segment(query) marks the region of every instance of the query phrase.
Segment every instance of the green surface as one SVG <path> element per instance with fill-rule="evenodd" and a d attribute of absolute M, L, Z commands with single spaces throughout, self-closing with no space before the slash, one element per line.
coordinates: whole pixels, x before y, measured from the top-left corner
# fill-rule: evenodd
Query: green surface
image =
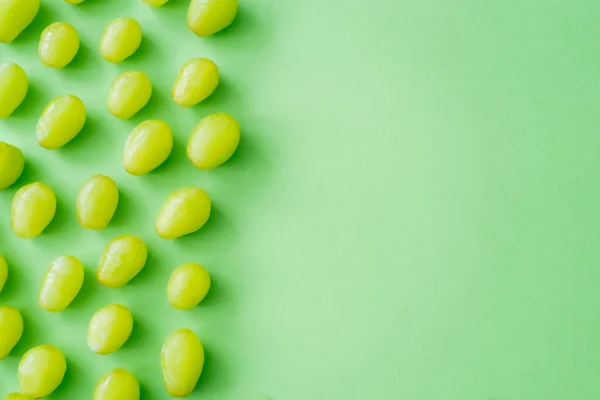
<path fill-rule="evenodd" d="M 192 327 L 204 341 L 207 354 L 205 372 L 192 399 L 223 400 L 392 400 L 594 400 L 600 397 L 599 289 L 600 179 L 599 3 L 585 0 L 561 1 L 521 0 L 487 1 L 242 0 L 239 18 L 231 28 L 213 38 L 198 39 L 185 27 L 186 0 L 172 0 L 164 8 L 152 9 L 135 0 L 90 0 L 78 7 L 47 0 L 35 22 L 14 44 L 0 46 L 0 59 L 19 62 L 31 76 L 32 90 L 14 118 L 0 122 L 0 139 L 22 147 L 27 157 L 26 172 L 17 185 L 0 194 L 0 250 L 11 264 L 11 278 L 0 302 L 21 308 L 25 317 L 26 333 L 11 357 L 0 363 L 0 394 L 17 389 L 16 368 L 20 357 L 30 346 L 51 342 L 64 350 L 70 365 L 65 382 L 51 399 L 89 399 L 98 376 L 114 367 L 127 367 L 141 379 L 144 400 L 165 399 L 158 357 L 162 342 L 174 328 Z M 243 138 L 238 153 L 225 165 L 211 172 L 197 171 L 185 157 L 184 142 L 196 121 L 215 111 L 228 111 L 240 120 Z M 208 225 L 198 234 L 175 241 L 160 241 L 153 229 L 154 216 L 169 192 L 184 185 L 201 185 L 212 197 L 216 208 Z M 172 125 L 176 136 L 175 152 L 163 168 L 143 178 L 128 176 L 119 164 L 123 143 L 133 126 L 146 118 L 162 118 Z M 70 92 L 82 97 L 89 109 L 89 123 L 79 137 L 60 151 L 49 152 L 36 145 L 34 130 L 37 117 L 50 98 Z M 34 240 L 19 240 L 9 229 L 9 203 L 18 186 L 38 180 L 54 186 L 59 199 L 58 214 L 46 233 Z M 149 245 L 150 259 L 143 273 L 118 291 L 100 287 L 93 275 L 101 251 L 111 238 L 123 233 L 139 234 Z M 84 262 L 88 273 L 83 291 L 70 309 L 54 316 L 36 307 L 36 294 L 43 271 L 52 257 L 72 253 Z M 77 227 L 74 201 L 79 185 L 93 173 L 106 173 L 118 182 L 122 198 L 115 221 L 103 232 L 89 232 Z M 123 350 L 106 357 L 93 355 L 84 342 L 87 323 L 95 309 L 112 302 L 127 304 L 135 314 L 135 333 Z M 212 98 L 192 109 L 180 109 L 169 99 L 170 88 L 180 65 L 197 56 L 210 57 L 220 66 L 224 82 Z M 157 89 L 148 108 L 128 122 L 118 121 L 107 113 L 103 103 L 111 79 L 128 67 L 147 71 Z M 165 285 L 172 268 L 188 260 L 205 264 L 215 282 L 207 301 L 191 312 L 175 312 L 166 302 Z M 78 28 L 84 46 L 72 66 L 58 72 L 42 66 L 36 55 L 37 38 L 47 24 L 63 19 Z M 104 24 L 120 15 L 136 17 L 145 33 L 141 51 L 121 66 L 103 62 L 96 51 Z"/>

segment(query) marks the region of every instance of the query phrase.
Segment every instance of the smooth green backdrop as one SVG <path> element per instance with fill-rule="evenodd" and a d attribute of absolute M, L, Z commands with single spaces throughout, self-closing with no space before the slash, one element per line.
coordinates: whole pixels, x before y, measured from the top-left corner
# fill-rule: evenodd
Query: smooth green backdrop
<path fill-rule="evenodd" d="M 115 367 L 129 368 L 141 380 L 144 400 L 166 399 L 159 364 L 160 347 L 172 329 L 192 327 L 205 342 L 207 362 L 193 399 L 220 400 L 594 400 L 600 398 L 600 246 L 600 23 L 600 3 L 589 0 L 556 1 L 544 0 L 378 0 L 243 0 L 235 25 L 212 38 L 197 38 L 185 27 L 186 0 L 174 0 L 155 10 L 136 0 L 89 0 L 77 7 L 55 0 L 44 0 L 38 18 L 13 44 L 0 46 L 0 59 L 21 63 L 31 78 L 31 91 L 14 117 L 0 122 L 0 139 L 21 147 L 28 158 L 25 173 L 16 185 L 0 194 L 0 253 L 6 254 L 12 273 L 0 303 L 20 307 L 25 317 L 25 335 L 11 356 L 0 363 L 0 396 L 17 389 L 16 370 L 20 356 L 31 346 L 51 342 L 64 350 L 69 364 L 66 380 L 50 399 L 89 399 L 98 376 Z M 230 111 L 241 123 L 243 140 L 234 159 L 212 172 L 197 171 L 185 157 L 185 141 L 194 124 L 211 112 Z M 153 230 L 154 217 L 169 192 L 184 185 L 201 185 L 214 199 L 213 217 L 200 233 L 174 241 L 162 241 Z M 127 133 L 143 119 L 164 118 L 176 132 L 175 150 L 165 166 L 145 177 L 128 176 L 119 163 Z M 54 187 L 59 199 L 57 216 L 45 234 L 34 240 L 18 240 L 9 229 L 10 201 L 18 186 L 40 180 Z M 49 152 L 36 145 L 34 130 L 38 115 L 52 97 L 69 93 L 79 95 L 88 106 L 89 120 L 82 134 L 63 149 Z M 125 232 L 140 235 L 149 245 L 150 259 L 144 271 L 127 286 L 116 291 L 99 286 L 93 275 L 101 252 L 110 239 Z M 39 282 L 49 260 L 64 253 L 78 256 L 88 268 L 84 289 L 71 308 L 57 315 L 44 312 L 35 305 Z M 121 191 L 121 203 L 111 227 L 99 232 L 85 231 L 75 222 L 75 197 L 80 183 L 96 172 L 114 177 Z M 95 356 L 84 343 L 87 323 L 94 310 L 113 301 L 128 305 L 135 315 L 135 332 L 125 348 L 109 356 Z M 211 99 L 192 109 L 177 108 L 169 96 L 179 66 L 193 57 L 211 57 L 221 69 L 223 83 Z M 148 107 L 130 121 L 117 121 L 103 106 L 109 83 L 120 71 L 136 68 L 148 72 L 156 90 Z M 186 261 L 203 262 L 215 281 L 207 301 L 191 312 L 174 311 L 165 300 L 165 284 L 173 268 Z M 58 71 L 43 67 L 36 54 L 38 37 L 48 23 L 65 20 L 80 31 L 83 48 L 71 66 Z M 104 25 L 117 16 L 132 16 L 142 24 L 145 39 L 139 52 L 120 66 L 102 61 L 97 50 Z"/>

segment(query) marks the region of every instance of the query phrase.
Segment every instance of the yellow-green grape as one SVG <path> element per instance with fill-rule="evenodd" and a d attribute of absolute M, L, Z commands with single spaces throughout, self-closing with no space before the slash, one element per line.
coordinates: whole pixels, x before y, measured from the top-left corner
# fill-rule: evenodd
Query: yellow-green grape
<path fill-rule="evenodd" d="M 59 69 L 63 68 L 73 60 L 79 50 L 80 44 L 78 33 L 71 25 L 65 22 L 57 22 L 48 26 L 42 33 L 38 51 L 40 59 L 44 65 L 54 68 Z"/>
<path fill-rule="evenodd" d="M 168 2 L 170 0 L 143 0 L 141 1 L 149 5 L 154 6 L 156 7 L 161 6 Z"/>
<path fill-rule="evenodd" d="M 92 317 L 88 328 L 87 337 L 87 343 L 90 349 L 96 353 L 102 355 L 106 355 L 114 352 L 121 348 L 130 337 L 133 327 L 133 316 L 128 308 L 119 304 L 113 304 L 100 309 Z"/>
<path fill-rule="evenodd" d="M 15 183 L 22 173 L 24 168 L 24 155 L 20 149 L 4 142 L 0 142 L 0 190 L 6 189 Z"/>
<path fill-rule="evenodd" d="M 6 283 L 8 276 L 8 266 L 4 256 L 0 255 L 0 293 L 1 293 Z"/>
<path fill-rule="evenodd" d="M 195 105 L 210 96 L 218 86 L 219 82 L 219 71 L 215 63 L 208 59 L 204 58 L 198 58 L 186 62 L 180 70 L 172 91 L 172 96 L 175 102 L 180 106 L 189 107 Z"/>
<path fill-rule="evenodd" d="M 27 397 L 19 393 L 10 393 L 12 394 L 8 394 L 4 399 L 5 400 L 29 400 Z"/>
<path fill-rule="evenodd" d="M 172 150 L 173 144 L 173 136 L 172 131 L 168 124 L 163 121 L 157 120 L 149 120 L 141 123 L 132 131 L 127 140 L 125 146 L 122 159 L 123 165 L 126 171 L 131 174 L 137 176 L 146 174 L 158 167 L 168 158 Z"/>
<path fill-rule="evenodd" d="M 0 0 L 0 43 L 10 43 L 31 23 L 39 11 L 40 5 L 40 0 Z"/>
<path fill-rule="evenodd" d="M 28 90 L 28 78 L 26 72 L 17 64 L 9 62 L 0 63 L 0 118 L 8 118 L 22 102 L 24 99 Z"/>
<path fill-rule="evenodd" d="M 140 272 L 145 265 L 147 257 L 147 249 L 145 244 L 142 239 L 132 235 L 122 235 L 112 240 L 104 250 L 97 271 L 97 279 L 103 285 L 108 287 L 117 288 L 124 286 Z"/>
<path fill-rule="evenodd" d="M 161 363 L 165 387 L 170 396 L 179 398 L 189 396 L 194 389 L 202 372 L 204 364 L 204 351 L 202 343 L 195 333 L 188 329 L 181 329 L 172 333 L 163 345 L 161 353 Z"/>
<path fill-rule="evenodd" d="M 86 111 L 84 103 L 77 97 L 73 95 L 64 95 L 55 98 L 49 103 L 43 111 L 36 128 L 36 134 L 38 142 L 41 146 L 49 150 L 57 149 L 65 145 L 78 135 L 85 123 L 86 119 Z"/>
<path fill-rule="evenodd" d="M 231 24 L 235 18 L 238 8 L 238 0 L 191 0 L 187 16 L 188 27 L 198 36 L 209 36 L 225 28 Z"/>
<path fill-rule="evenodd" d="M 66 3 L 75 5 L 80 4 L 86 0 L 64 0 Z"/>
<path fill-rule="evenodd" d="M 133 374 L 125 369 L 117 368 L 102 376 L 98 382 L 95 390 L 93 400 L 140 400 L 140 389 L 139 382 Z"/>
<path fill-rule="evenodd" d="M 44 183 L 36 182 L 27 185 L 18 190 L 13 198 L 11 210 L 11 226 L 14 233 L 21 238 L 34 238 L 40 235 L 50 223 L 54 217 L 56 209 L 56 198 L 52 189 Z"/>
<path fill-rule="evenodd" d="M 39 306 L 44 309 L 51 312 L 59 312 L 68 307 L 78 294 L 83 284 L 84 278 L 84 268 L 81 262 L 76 258 L 72 256 L 61 256 L 54 259 L 50 264 L 42 281 L 38 302 Z"/>
<path fill-rule="evenodd" d="M 20 312 L 14 308 L 6 306 L 0 306 L 0 360 L 5 359 L 22 337 L 23 331 L 23 320 Z"/>
<path fill-rule="evenodd" d="M 119 193 L 116 183 L 111 178 L 104 175 L 99 174 L 91 177 L 83 184 L 78 193 L 77 200 L 77 217 L 80 224 L 83 228 L 95 230 L 99 230 L 105 228 L 112 218 L 116 210 L 119 199 Z"/>
<path fill-rule="evenodd" d="M 191 134 L 187 146 L 187 153 L 188 157 L 197 168 L 204 170 L 209 170 L 217 167 L 224 163 L 233 155 L 237 148 L 240 140 L 240 127 L 236 120 L 228 114 L 224 113 L 218 113 L 209 116 L 203 119 L 196 125 Z"/>
<path fill-rule="evenodd" d="M 185 187 L 175 191 L 171 194 L 163 205 L 157 217 L 155 225 L 158 235 L 165 239 L 174 239 L 194 232 L 200 229 L 208 220 L 210 216 L 211 204 L 210 198 L 204 190 L 196 187 Z"/>
<path fill-rule="evenodd" d="M 18 375 L 21 392 L 28 397 L 36 399 L 48 396 L 62 383 L 67 367 L 66 360 L 62 352 L 56 347 L 52 345 L 42 345 L 30 349 L 22 358 L 18 368 Z"/>
<path fill-rule="evenodd" d="M 167 293 L 170 304 L 175 308 L 181 310 L 188 310 L 197 306 L 206 296 L 210 288 L 211 282 L 210 275 L 202 265 L 191 262 L 182 265 L 175 269 L 172 274 L 168 283 Z"/>
<path fill-rule="evenodd" d="M 100 48 L 100 52 L 103 58 L 110 62 L 117 63 L 121 62 L 136 52 L 141 44 L 142 36 L 142 31 L 141 27 L 137 21 L 128 17 L 120 17 L 110 22 L 105 29 L 101 41 Z"/>
<path fill-rule="evenodd" d="M 119 75 L 113 82 L 108 94 L 107 103 L 108 110 L 116 117 L 122 119 L 129 119 L 144 107 L 148 102 L 152 93 L 152 85 L 150 80 L 146 74 L 140 71 L 128 71 Z"/>

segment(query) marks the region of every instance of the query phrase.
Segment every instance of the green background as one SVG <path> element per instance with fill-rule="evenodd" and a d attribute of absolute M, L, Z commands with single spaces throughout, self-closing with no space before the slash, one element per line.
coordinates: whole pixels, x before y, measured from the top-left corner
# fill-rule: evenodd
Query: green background
<path fill-rule="evenodd" d="M 600 226 L 600 111 L 600 3 L 589 0 L 416 1 L 394 0 L 243 0 L 234 26 L 211 38 L 197 38 L 185 27 L 186 0 L 174 0 L 155 10 L 136 0 L 88 0 L 80 6 L 45 0 L 36 21 L 13 44 L 0 46 L 0 58 L 22 64 L 31 78 L 31 92 L 13 117 L 0 122 L 0 139 L 21 147 L 28 158 L 25 173 L 18 183 L 0 194 L 0 250 L 10 262 L 10 278 L 0 302 L 22 309 L 26 333 L 11 356 L 0 363 L 0 395 L 17 389 L 16 370 L 20 356 L 31 346 L 49 342 L 63 349 L 68 359 L 67 378 L 51 399 L 90 399 L 97 378 L 114 367 L 126 367 L 141 379 L 143 400 L 165 399 L 159 363 L 160 346 L 171 331 L 182 326 L 194 329 L 204 341 L 208 360 L 193 399 L 246 400 L 366 399 L 455 400 L 590 400 L 600 398 L 599 248 Z M 216 111 L 229 111 L 242 125 L 242 142 L 231 162 L 207 173 L 194 168 L 184 155 L 188 133 L 201 118 Z M 215 208 L 209 224 L 198 233 L 172 242 L 159 239 L 153 229 L 154 217 L 168 193 L 184 185 L 199 185 L 211 195 Z M 119 163 L 127 133 L 143 119 L 165 119 L 177 136 L 173 154 L 164 166 L 145 177 L 128 176 Z M 59 151 L 46 151 L 37 145 L 34 132 L 37 118 L 49 99 L 68 92 L 80 96 L 88 106 L 89 121 L 79 137 Z M 33 240 L 18 239 L 9 231 L 9 205 L 18 186 L 40 180 L 54 187 L 59 200 L 56 218 L 44 234 Z M 93 275 L 100 255 L 108 240 L 122 233 L 139 234 L 148 244 L 150 256 L 145 270 L 127 286 L 116 291 L 99 286 Z M 35 305 L 40 279 L 50 259 L 63 254 L 77 255 L 87 267 L 86 284 L 71 308 L 57 315 L 44 312 Z M 109 228 L 99 232 L 81 230 L 75 219 L 75 196 L 82 182 L 96 172 L 114 177 L 121 191 L 119 210 Z M 122 350 L 105 357 L 93 355 L 85 343 L 86 325 L 95 309 L 115 301 L 129 306 L 135 317 L 134 335 Z M 221 69 L 223 83 L 211 98 L 190 110 L 176 107 L 169 95 L 178 67 L 193 57 L 211 57 Z M 142 69 L 151 77 L 155 90 L 149 106 L 129 121 L 119 121 L 107 113 L 104 102 L 111 79 L 126 69 Z M 174 311 L 166 302 L 165 286 L 173 267 L 188 261 L 203 263 L 215 281 L 207 300 L 191 312 Z M 71 66 L 58 71 L 43 67 L 36 54 L 41 29 L 53 21 L 68 21 L 79 30 L 83 47 Z M 119 66 L 102 61 L 97 50 L 104 25 L 117 16 L 133 16 L 141 23 L 145 36 L 140 52 Z"/>

